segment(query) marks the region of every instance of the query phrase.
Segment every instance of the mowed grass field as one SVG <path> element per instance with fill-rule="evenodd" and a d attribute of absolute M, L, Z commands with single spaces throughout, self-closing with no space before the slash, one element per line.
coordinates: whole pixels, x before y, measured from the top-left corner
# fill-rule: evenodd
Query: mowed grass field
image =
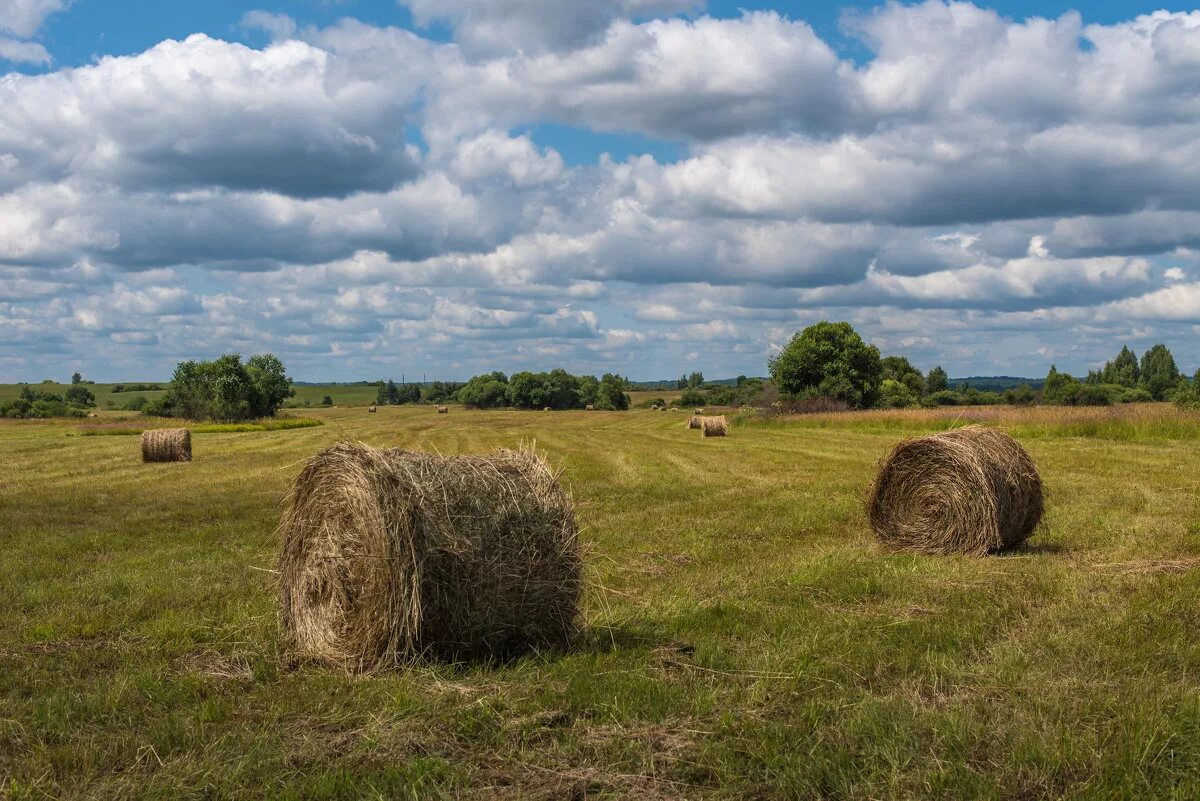
<path fill-rule="evenodd" d="M 0 798 L 469 798 L 1192 799 L 1200 797 L 1200 420 L 1160 406 L 1091 411 L 994 409 L 850 414 L 736 424 L 727 439 L 701 439 L 680 413 L 467 412 L 439 416 L 429 407 L 313 410 L 325 426 L 288 431 L 196 435 L 191 464 L 142 465 L 136 437 L 82 437 L 60 422 L 0 421 L 0 696 Z M 585 635 L 573 651 L 497 665 L 429 665 L 391 674 L 353 677 L 291 660 L 279 633 L 273 563 L 281 497 L 307 457 L 342 437 L 378 445 L 477 453 L 536 440 L 574 492 L 588 553 Z M 876 463 L 900 438 L 983 417 L 1014 432 L 1036 459 L 1050 494 L 1044 528 L 1025 550 L 983 560 L 887 554 L 874 544 L 861 507 Z"/>

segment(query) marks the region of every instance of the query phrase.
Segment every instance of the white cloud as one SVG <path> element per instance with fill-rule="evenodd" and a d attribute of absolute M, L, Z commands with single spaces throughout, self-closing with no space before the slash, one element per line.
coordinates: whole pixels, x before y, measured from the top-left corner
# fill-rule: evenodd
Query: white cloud
<path fill-rule="evenodd" d="M 70 0 L 0 0 L 0 31 L 5 31 L 21 38 L 28 38 L 34 35 L 42 25 L 46 18 L 53 14 L 63 10 L 69 5 Z"/>

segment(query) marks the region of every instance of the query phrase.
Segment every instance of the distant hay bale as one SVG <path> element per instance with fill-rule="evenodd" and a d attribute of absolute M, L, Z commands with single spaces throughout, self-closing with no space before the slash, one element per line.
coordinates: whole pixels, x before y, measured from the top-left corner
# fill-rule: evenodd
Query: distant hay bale
<path fill-rule="evenodd" d="M 687 428 L 690 430 L 698 430 L 702 428 L 702 422 L 701 417 L 693 415 L 688 419 Z"/>
<path fill-rule="evenodd" d="M 192 458 L 192 451 L 190 431 L 186 429 L 152 429 L 141 432 L 141 444 L 143 461 L 147 463 L 178 462 L 190 462 Z"/>
<path fill-rule="evenodd" d="M 543 411 L 546 412 L 548 412 L 552 411 L 552 408 L 548 406 L 546 407 L 544 407 Z"/>
<path fill-rule="evenodd" d="M 438 414 L 448 414 L 449 410 L 447 406 L 440 405 L 436 407 L 436 409 Z"/>
<path fill-rule="evenodd" d="M 982 426 L 971 426 L 901 442 L 881 464 L 866 506 L 870 523 L 880 541 L 891 548 L 934 554 L 958 553 L 977 556 L 1017 546 L 1032 536 L 1044 512 L 1043 485 L 1034 462 L 1021 445 L 1008 434 Z"/>
<path fill-rule="evenodd" d="M 586 405 L 585 410 L 586 411 L 594 411 L 595 409 L 594 405 L 588 404 L 590 405 Z"/>
<path fill-rule="evenodd" d="M 705 414 L 705 410 L 699 408 L 694 410 L 694 414 L 698 416 L 702 416 Z"/>
<path fill-rule="evenodd" d="M 701 429 L 704 437 L 726 437 L 728 428 L 726 419 L 724 416 L 701 417 Z"/>
<path fill-rule="evenodd" d="M 377 407 L 373 405 L 368 408 L 368 412 L 371 413 L 377 413 Z"/>
<path fill-rule="evenodd" d="M 302 654 L 357 672 L 393 667 L 423 656 L 450 659 L 504 658 L 530 649 L 566 647 L 577 631 L 582 562 L 572 501 L 547 463 L 530 450 L 499 450 L 489 456 L 447 457 L 342 442 L 314 456 L 293 483 L 280 526 L 281 621 L 293 644 Z"/>

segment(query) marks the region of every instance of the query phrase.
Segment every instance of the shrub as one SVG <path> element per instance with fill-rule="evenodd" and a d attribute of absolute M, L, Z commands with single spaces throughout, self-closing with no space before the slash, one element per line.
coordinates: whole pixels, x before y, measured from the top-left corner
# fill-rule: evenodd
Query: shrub
<path fill-rule="evenodd" d="M 1154 399 L 1150 392 L 1140 387 L 1133 387 L 1125 390 L 1117 400 L 1121 403 L 1129 403 L 1152 402 Z"/>
<path fill-rule="evenodd" d="M 148 399 L 143 395 L 136 396 L 126 403 L 125 408 L 131 411 L 143 411 L 148 404 Z"/>
<path fill-rule="evenodd" d="M 1033 404 L 1036 400 L 1036 395 L 1032 389 L 1028 384 L 1022 384 L 1018 387 L 1006 390 L 1003 397 L 1005 403 L 1017 406 L 1028 406 Z"/>
<path fill-rule="evenodd" d="M 681 395 L 677 401 L 678 405 L 682 407 L 707 405 L 707 397 L 701 390 L 693 388 L 685 390 Z"/>
<path fill-rule="evenodd" d="M 333 398 L 329 395 L 323 396 L 321 404 L 326 407 L 333 406 Z"/>
<path fill-rule="evenodd" d="M 959 393 L 949 390 L 943 390 L 930 394 L 926 399 L 927 405 L 936 406 L 954 406 L 963 405 L 964 399 Z"/>
<path fill-rule="evenodd" d="M 1111 405 L 1113 401 L 1107 388 L 1103 385 L 1095 385 L 1083 384 L 1077 391 L 1074 400 L 1074 405 L 1083 406 L 1102 406 Z"/>
<path fill-rule="evenodd" d="M 80 381 L 72 384 L 65 392 L 65 402 L 73 406 L 81 408 L 91 408 L 95 407 L 95 397 L 91 391 Z"/>
<path fill-rule="evenodd" d="M 882 382 L 878 406 L 885 409 L 898 408 L 909 408 L 917 405 L 918 399 L 918 394 L 906 384 L 897 379 L 888 378 Z"/>

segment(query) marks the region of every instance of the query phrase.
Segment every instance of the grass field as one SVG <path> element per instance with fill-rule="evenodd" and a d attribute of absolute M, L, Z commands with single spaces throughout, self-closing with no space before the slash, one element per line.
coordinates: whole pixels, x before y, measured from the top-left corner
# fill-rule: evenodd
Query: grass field
<path fill-rule="evenodd" d="M 702 440 L 679 413 L 435 412 L 428 408 L 306 410 L 326 425 L 296 430 L 195 435 L 193 464 L 142 465 L 136 437 L 78 437 L 76 424 L 0 420 L 0 577 L 0 798 L 783 798 L 1190 799 L 1200 797 L 1200 518 L 1200 420 L 1158 406 L 1104 410 L 967 410 L 848 414 L 737 423 L 727 439 Z M 305 458 L 341 437 L 458 454 L 532 441 L 566 472 L 589 547 L 586 635 L 572 652 L 496 666 L 430 666 L 356 679 L 288 659 L 277 628 L 273 562 L 280 499 Z M 875 464 L 901 436 L 955 425 L 982 416 L 1016 433 L 1038 462 L 1049 491 L 1046 524 L 1028 549 L 981 560 L 886 554 L 875 546 L 861 507 Z"/>

